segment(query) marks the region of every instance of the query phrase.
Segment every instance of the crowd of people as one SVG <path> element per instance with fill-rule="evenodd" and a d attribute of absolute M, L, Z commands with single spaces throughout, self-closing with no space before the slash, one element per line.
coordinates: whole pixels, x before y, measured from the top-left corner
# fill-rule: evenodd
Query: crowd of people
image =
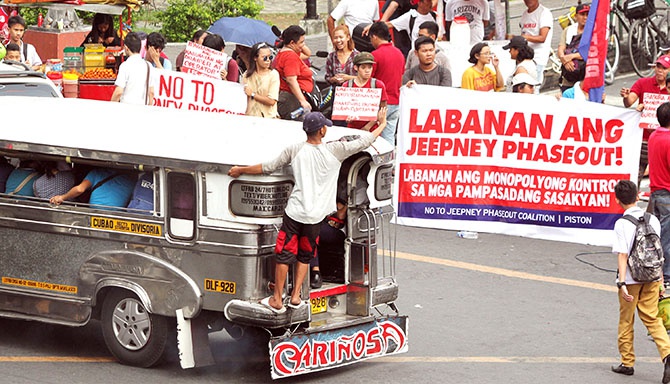
<path fill-rule="evenodd" d="M 491 11 L 487 1 L 387 0 L 380 12 L 378 0 L 341 0 L 329 16 L 326 23 L 333 48 L 326 60 L 325 82 L 334 87 L 382 88 L 383 99 L 379 99 L 379 108 L 386 107 L 387 126 L 381 136 L 393 144 L 399 112 L 400 87 L 418 84 L 452 86 L 454 80 L 449 57 L 435 42 L 450 39 L 450 27 L 456 18 L 465 17 L 469 22 L 472 48 L 469 59 L 472 65 L 461 76 L 461 88 L 481 91 L 538 92 L 550 48 L 552 19 L 551 13 L 536 0 L 524 0 L 527 8 L 521 18 L 519 36 L 510 36 L 511 42 L 505 47 L 516 64 L 514 74 L 504 79 L 497 65 L 499 61 L 484 40 L 492 38 Z M 237 44 L 233 53 L 221 70 L 221 79 L 243 84 L 247 100 L 247 114 L 266 118 L 301 119 L 305 112 L 317 109 L 318 99 L 315 95 L 315 78 L 309 64 L 310 50 L 305 43 L 305 30 L 293 24 L 283 31 L 277 44 L 260 43 L 250 47 Z M 152 104 L 154 79 L 151 68 L 182 71 L 185 50 L 175 57 L 174 63 L 163 53 L 167 40 L 158 32 L 147 34 L 131 32 L 124 39 L 126 59 L 119 69 L 112 100 L 140 104 Z M 8 59 L 15 58 L 32 66 L 39 66 L 41 61 L 34 47 L 21 41 L 26 23 L 19 15 L 9 19 L 11 43 L 8 47 Z M 95 14 L 92 29 L 81 44 L 97 43 L 106 46 L 120 45 L 121 41 L 110 15 Z M 192 37 L 191 42 L 222 52 L 227 44 L 221 36 L 199 29 Z M 352 117 L 334 124 L 366 128 L 368 121 L 357 121 Z M 357 76 L 360 65 L 372 67 L 370 75 Z M 366 54 L 365 63 L 356 64 L 355 58 L 363 53 L 372 54 L 372 62 Z M 566 64 L 575 54 L 565 53 Z"/>
<path fill-rule="evenodd" d="M 381 137 L 394 144 L 399 110 L 400 87 L 417 84 L 452 86 L 455 82 L 449 57 L 435 42 L 449 40 L 452 23 L 459 18 L 467 18 L 469 26 L 471 50 L 468 60 L 472 65 L 460 75 L 461 88 L 480 91 L 539 92 L 550 49 L 553 21 L 550 11 L 536 0 L 523 0 L 526 6 L 519 23 L 521 33 L 517 36 L 506 36 L 511 40 L 504 48 L 516 65 L 512 74 L 504 79 L 498 65 L 500 61 L 485 40 L 493 37 L 491 10 L 486 0 L 454 0 L 447 2 L 440 0 L 387 0 L 380 10 L 378 0 L 342 0 L 328 16 L 327 25 L 333 49 L 326 59 L 325 82 L 334 87 L 382 88 L 383 99 L 379 99 L 379 108 L 386 107 L 387 126 Z M 314 75 L 309 64 L 310 50 L 305 43 L 305 30 L 293 24 L 284 30 L 277 44 L 260 43 L 250 47 L 237 44 L 233 53 L 221 70 L 221 79 L 243 84 L 247 100 L 247 114 L 266 118 L 301 119 L 305 112 L 318 108 Z M 167 40 L 159 33 L 144 34 L 131 32 L 124 39 L 127 59 L 119 69 L 112 101 L 152 104 L 154 79 L 151 68 L 182 71 L 185 50 L 175 57 L 174 63 L 163 53 Z M 564 97 L 585 98 L 573 71 L 581 56 L 571 50 L 583 30 L 589 6 L 581 3 L 577 8 L 576 23 L 564 31 L 557 51 L 566 71 L 560 80 Z M 9 21 L 10 41 L 7 59 L 15 59 L 37 68 L 41 62 L 34 47 L 22 41 L 25 23 L 21 16 L 13 16 Z M 97 13 L 93 19 L 92 29 L 81 44 L 97 43 L 106 46 L 120 45 L 121 41 L 111 16 Z M 222 52 L 227 44 L 221 36 L 199 29 L 192 36 L 191 42 Z M 352 116 L 345 121 L 334 121 L 338 125 L 365 127 L 367 122 L 355 121 L 356 117 Z M 373 59 L 356 65 L 355 58 L 362 53 L 370 53 Z M 373 66 L 370 75 L 358 76 L 360 64 Z M 584 73 L 582 64 L 576 75 Z"/>

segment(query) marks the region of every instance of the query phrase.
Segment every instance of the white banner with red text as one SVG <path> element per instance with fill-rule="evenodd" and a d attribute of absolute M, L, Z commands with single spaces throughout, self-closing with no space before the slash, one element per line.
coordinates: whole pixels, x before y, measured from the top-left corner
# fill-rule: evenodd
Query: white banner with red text
<path fill-rule="evenodd" d="M 395 175 L 396 209 L 399 224 L 424 227 L 509 234 L 527 237 L 599 245 L 611 245 L 613 224 L 622 214 L 613 192 L 614 185 L 621 179 L 637 180 L 642 131 L 638 126 L 639 112 L 601 104 L 565 99 L 558 100 L 553 96 L 510 93 L 480 92 L 453 88 L 420 85 L 401 89 L 397 168 Z"/>
<path fill-rule="evenodd" d="M 154 106 L 176 109 L 194 110 L 198 111 L 233 114 L 246 114 L 247 97 L 241 84 L 218 79 L 214 79 L 203 76 L 180 72 L 158 69 L 154 69 L 157 74 L 158 83 L 154 87 Z"/>

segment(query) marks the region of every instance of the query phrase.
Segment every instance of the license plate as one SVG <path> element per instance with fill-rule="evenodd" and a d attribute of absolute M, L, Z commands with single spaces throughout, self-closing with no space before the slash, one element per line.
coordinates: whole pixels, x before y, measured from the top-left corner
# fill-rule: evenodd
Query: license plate
<path fill-rule="evenodd" d="M 310 299 L 311 305 L 311 313 L 314 314 L 322 313 L 327 311 L 327 297 L 320 297 L 318 298 L 314 298 Z"/>
<path fill-rule="evenodd" d="M 210 291 L 223 293 L 230 294 L 236 294 L 236 284 L 235 282 L 219 280 L 211 279 L 205 279 L 204 284 L 205 290 Z"/>

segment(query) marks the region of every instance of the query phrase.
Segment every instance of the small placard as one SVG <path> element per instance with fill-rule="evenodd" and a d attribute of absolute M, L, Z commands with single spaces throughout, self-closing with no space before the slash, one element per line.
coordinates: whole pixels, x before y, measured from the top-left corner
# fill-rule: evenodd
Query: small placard
<path fill-rule="evenodd" d="M 335 93 L 333 108 L 332 119 L 337 120 L 346 120 L 348 119 L 360 121 L 376 121 L 381 99 L 382 88 L 365 88 L 343 87 L 337 87 Z"/>
<path fill-rule="evenodd" d="M 655 129 L 659 127 L 659 124 L 657 118 L 656 111 L 659 106 L 664 103 L 670 101 L 670 95 L 665 94 L 645 93 L 644 98 L 644 108 L 642 112 L 640 117 L 639 124 L 640 128 L 649 129 Z"/>
<path fill-rule="evenodd" d="M 193 42 L 189 41 L 186 48 L 182 68 L 182 72 L 205 76 L 212 78 L 221 79 L 221 70 L 228 62 L 228 56 L 226 53 L 208 48 Z"/>

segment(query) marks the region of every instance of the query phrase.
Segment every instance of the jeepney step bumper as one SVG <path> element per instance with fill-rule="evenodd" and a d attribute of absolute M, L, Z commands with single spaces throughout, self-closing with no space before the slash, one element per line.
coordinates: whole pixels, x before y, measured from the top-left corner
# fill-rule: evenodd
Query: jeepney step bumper
<path fill-rule="evenodd" d="M 228 302 L 224 308 L 224 315 L 229 321 L 240 324 L 254 326 L 269 328 L 277 328 L 293 324 L 307 322 L 311 321 L 311 310 L 309 305 L 305 305 L 298 309 L 287 308 L 285 312 L 277 314 L 262 304 L 235 299 Z"/>
<path fill-rule="evenodd" d="M 303 332 L 298 332 L 275 337 L 270 340 L 271 377 L 277 379 L 334 368 L 373 358 L 408 352 L 408 316 L 395 315 L 376 318 L 368 322 L 345 326 L 335 329 L 309 333 Z"/>

